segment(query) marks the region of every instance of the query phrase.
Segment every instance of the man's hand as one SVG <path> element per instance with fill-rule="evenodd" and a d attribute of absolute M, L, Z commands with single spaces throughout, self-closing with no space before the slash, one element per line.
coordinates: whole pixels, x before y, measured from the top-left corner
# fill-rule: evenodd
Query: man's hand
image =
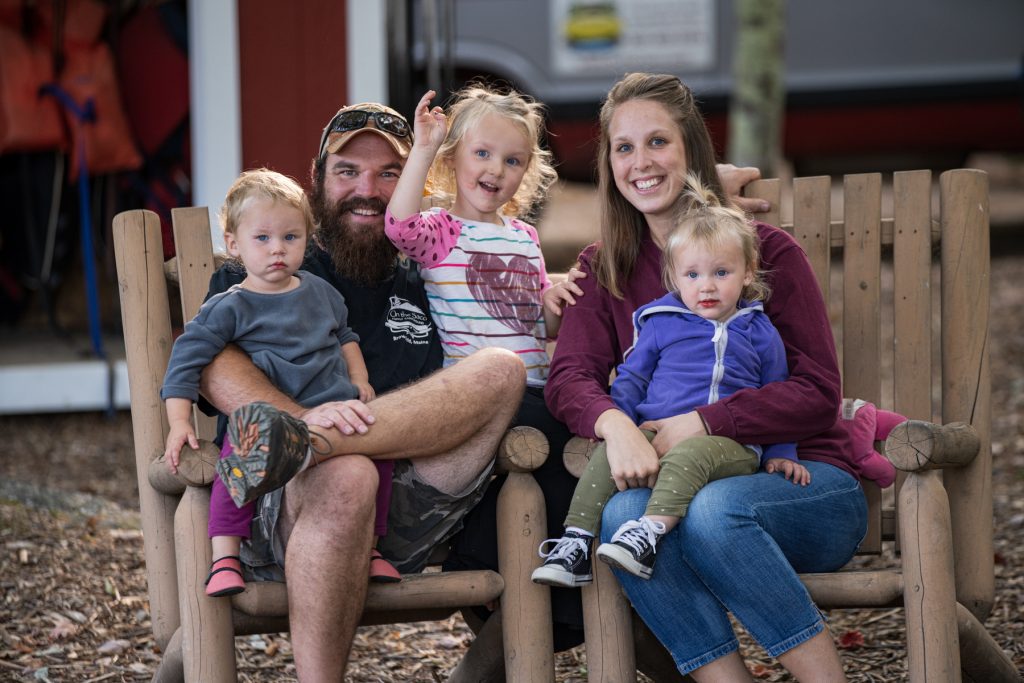
<path fill-rule="evenodd" d="M 764 467 L 765 471 L 769 473 L 782 472 L 787 480 L 792 481 L 795 485 L 807 486 L 811 481 L 811 475 L 804 465 L 798 462 L 784 458 L 771 458 L 765 462 Z"/>
<path fill-rule="evenodd" d="M 746 198 L 742 196 L 742 189 L 751 182 L 761 178 L 760 170 L 753 167 L 737 167 L 731 164 L 716 164 L 716 170 L 724 192 L 730 201 L 734 203 L 739 209 L 748 213 L 761 213 L 769 211 L 771 207 L 770 203 L 763 199 Z"/>
<path fill-rule="evenodd" d="M 375 420 L 368 406 L 361 401 L 353 400 L 325 403 L 300 413 L 298 417 L 311 426 L 326 428 L 336 428 L 345 435 L 362 434 L 366 433 Z"/>
<path fill-rule="evenodd" d="M 664 456 L 672 447 L 691 437 L 698 436 L 706 436 L 707 432 L 703 422 L 696 410 L 688 413 L 659 420 L 646 421 L 640 425 L 640 429 L 644 429 L 656 432 L 655 438 L 651 442 L 659 458 Z"/>

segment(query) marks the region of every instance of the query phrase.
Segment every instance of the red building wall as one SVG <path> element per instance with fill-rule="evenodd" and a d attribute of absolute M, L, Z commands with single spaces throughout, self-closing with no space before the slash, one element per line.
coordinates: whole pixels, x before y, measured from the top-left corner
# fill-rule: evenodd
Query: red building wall
<path fill-rule="evenodd" d="M 308 188 L 310 162 L 315 155 L 321 129 L 347 98 L 346 2 L 335 0 L 306 0 L 283 3 L 278 0 L 238 0 L 242 154 L 243 169 L 265 166 L 289 175 Z"/>

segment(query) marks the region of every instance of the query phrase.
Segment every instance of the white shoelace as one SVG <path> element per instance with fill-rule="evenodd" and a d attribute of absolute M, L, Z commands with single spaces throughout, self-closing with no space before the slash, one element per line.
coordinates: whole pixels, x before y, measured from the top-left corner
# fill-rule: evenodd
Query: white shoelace
<path fill-rule="evenodd" d="M 644 549 L 644 540 L 651 548 L 655 554 L 658 537 L 664 533 L 665 527 L 663 523 L 652 521 L 644 518 L 640 520 L 631 520 L 624 523 L 611 538 L 611 543 L 620 542 L 629 547 L 638 554 L 642 553 Z"/>
<path fill-rule="evenodd" d="M 563 559 L 571 561 L 573 553 L 578 550 L 586 557 L 588 553 L 588 539 L 580 537 L 563 537 L 558 539 L 548 539 L 541 543 L 538 552 L 539 556 L 547 560 L 556 560 Z M 553 548 L 549 551 L 545 552 L 544 548 L 551 543 L 555 544 Z"/>

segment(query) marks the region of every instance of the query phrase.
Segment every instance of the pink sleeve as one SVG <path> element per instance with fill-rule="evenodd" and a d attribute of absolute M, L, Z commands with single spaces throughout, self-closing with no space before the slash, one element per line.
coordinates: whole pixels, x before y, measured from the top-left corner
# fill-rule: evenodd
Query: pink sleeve
<path fill-rule="evenodd" d="M 385 233 L 396 248 L 416 262 L 427 267 L 436 265 L 443 261 L 456 245 L 462 226 L 460 222 L 443 209 L 435 209 L 415 214 L 403 220 L 396 219 L 388 208 L 385 217 Z"/>
<path fill-rule="evenodd" d="M 531 225 L 514 218 L 511 222 L 517 227 L 525 231 L 538 247 L 539 263 L 539 274 L 541 285 L 541 294 L 553 285 L 548 276 L 542 250 L 540 247 L 539 236 L 535 228 Z"/>

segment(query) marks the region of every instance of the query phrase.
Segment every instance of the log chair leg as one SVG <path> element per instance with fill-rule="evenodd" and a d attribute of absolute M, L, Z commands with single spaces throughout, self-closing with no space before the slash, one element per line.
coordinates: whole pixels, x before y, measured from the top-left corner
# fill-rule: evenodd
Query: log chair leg
<path fill-rule="evenodd" d="M 209 488 L 187 487 L 175 516 L 175 542 L 180 602 L 182 654 L 185 680 L 189 683 L 201 681 L 205 683 L 232 683 L 237 680 L 235 663 L 234 638 L 230 599 L 208 597 L 205 593 L 204 583 L 211 561 L 211 549 L 207 537 L 209 501 Z"/>
<path fill-rule="evenodd" d="M 541 562 L 536 550 L 546 533 L 546 515 L 542 492 L 530 474 L 512 472 L 508 477 L 499 495 L 497 506 L 497 524 L 500 574 L 506 583 L 501 600 L 502 627 L 507 680 L 515 682 L 554 680 L 554 661 L 550 593 L 548 588 L 531 582 L 531 573 Z"/>
<path fill-rule="evenodd" d="M 499 607 L 488 620 L 475 629 L 476 635 L 467 652 L 449 675 L 448 683 L 501 683 L 506 680 L 503 654 L 501 612 Z"/>
<path fill-rule="evenodd" d="M 634 649 L 631 608 L 610 567 L 595 557 L 593 563 L 594 584 L 583 587 L 582 592 L 586 643 L 588 683 L 618 683 L 636 680 L 636 662 Z"/>
<path fill-rule="evenodd" d="M 947 497 L 938 472 L 913 473 L 907 477 L 899 495 L 900 531 L 905 586 L 904 596 L 907 624 L 907 641 L 910 679 L 913 683 L 960 682 L 961 678 L 950 511 Z"/>
<path fill-rule="evenodd" d="M 1020 683 L 1021 678 L 1013 662 L 994 640 L 974 614 L 958 602 L 956 608 L 958 631 L 960 641 L 962 669 L 965 682 L 980 683 Z"/>
<path fill-rule="evenodd" d="M 177 628 L 163 649 L 163 655 L 151 683 L 184 683 L 184 672 L 182 654 L 181 629 Z"/>

